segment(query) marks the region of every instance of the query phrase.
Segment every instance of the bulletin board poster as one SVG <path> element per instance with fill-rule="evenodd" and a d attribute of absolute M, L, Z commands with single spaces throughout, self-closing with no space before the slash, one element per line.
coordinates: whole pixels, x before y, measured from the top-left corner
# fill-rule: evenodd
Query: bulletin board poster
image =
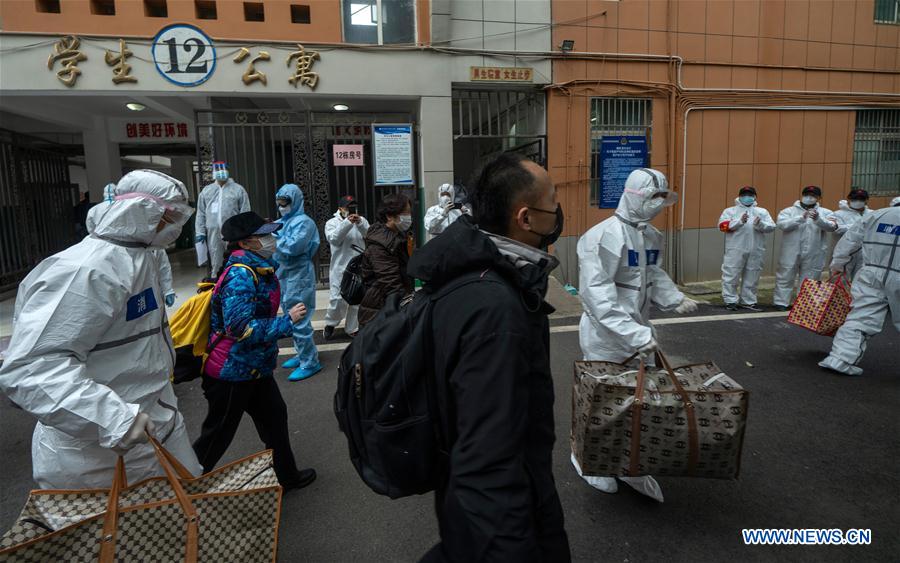
<path fill-rule="evenodd" d="M 616 208 L 623 193 L 625 182 L 630 173 L 636 169 L 649 166 L 647 141 L 646 136 L 602 136 L 601 145 L 598 155 L 598 164 L 600 183 L 599 207 L 605 209 Z"/>
<path fill-rule="evenodd" d="M 374 185 L 413 185 L 414 181 L 412 124 L 372 124 L 372 139 L 374 162 Z"/>

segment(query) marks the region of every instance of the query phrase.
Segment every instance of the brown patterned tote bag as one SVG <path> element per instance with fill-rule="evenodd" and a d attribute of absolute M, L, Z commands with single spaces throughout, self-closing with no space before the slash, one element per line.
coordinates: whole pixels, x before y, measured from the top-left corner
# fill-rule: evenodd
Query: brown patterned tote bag
<path fill-rule="evenodd" d="M 815 280 L 807 278 L 803 280 L 798 296 L 793 305 L 787 320 L 788 322 L 822 335 L 833 336 L 839 327 L 844 323 L 851 308 L 851 295 L 846 278 L 841 274 L 826 281 Z"/>
<path fill-rule="evenodd" d="M 576 362 L 572 400 L 572 430 L 570 438 L 573 454 L 585 476 L 675 476 L 734 479 L 738 477 L 748 404 L 748 392 L 712 363 L 681 366 L 673 369 L 662 354 L 657 354 L 657 362 L 663 370 L 647 370 L 642 360 L 637 370 L 614 362 Z"/>
<path fill-rule="evenodd" d="M 11 530 L 0 539 L 0 562 L 34 563 L 52 561 L 113 563 L 139 561 L 170 562 L 275 562 L 282 491 L 274 472 L 271 449 L 227 465 L 195 479 L 157 440 L 150 439 L 166 475 L 127 486 L 123 457 L 119 458 L 111 489 L 65 490 L 32 490 L 21 514 Z"/>

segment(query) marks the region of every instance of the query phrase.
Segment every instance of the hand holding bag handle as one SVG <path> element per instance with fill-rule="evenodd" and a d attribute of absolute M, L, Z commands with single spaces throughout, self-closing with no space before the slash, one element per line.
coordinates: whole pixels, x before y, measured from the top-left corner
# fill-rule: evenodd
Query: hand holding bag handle
<path fill-rule="evenodd" d="M 187 494 L 178 479 L 194 479 L 193 475 L 169 452 L 152 436 L 148 433 L 149 441 L 154 448 L 157 458 L 165 473 L 166 478 L 172 488 L 185 516 L 187 522 L 185 559 L 185 563 L 196 563 L 198 558 L 199 540 L 198 516 Z M 115 553 L 119 506 L 119 499 L 121 492 L 127 485 L 126 475 L 123 456 L 118 456 L 115 473 L 108 500 L 102 535 L 102 544 L 99 559 L 100 563 L 112 563 L 116 561 Z"/>

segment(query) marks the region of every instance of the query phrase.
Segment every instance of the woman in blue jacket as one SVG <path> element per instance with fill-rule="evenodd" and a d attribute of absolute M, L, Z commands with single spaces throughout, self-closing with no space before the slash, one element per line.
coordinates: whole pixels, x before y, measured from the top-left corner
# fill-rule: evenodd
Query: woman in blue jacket
<path fill-rule="evenodd" d="M 268 223 L 254 212 L 244 212 L 229 219 L 223 225 L 222 234 L 230 252 L 226 265 L 213 292 L 209 354 L 203 370 L 202 386 L 209 408 L 200 436 L 193 446 L 205 473 L 212 470 L 230 445 L 245 412 L 250 415 L 265 446 L 273 451 L 274 469 L 281 485 L 286 489 L 302 488 L 315 480 L 316 474 L 313 469 L 298 470 L 291 446 L 287 420 L 287 409 L 273 376 L 278 354 L 277 340 L 290 336 L 295 325 L 308 315 L 303 303 L 293 305 L 282 318 L 277 316 L 280 294 L 279 281 L 275 273 L 275 265 L 271 260 L 276 245 L 273 233 L 283 226 L 277 223 Z"/>

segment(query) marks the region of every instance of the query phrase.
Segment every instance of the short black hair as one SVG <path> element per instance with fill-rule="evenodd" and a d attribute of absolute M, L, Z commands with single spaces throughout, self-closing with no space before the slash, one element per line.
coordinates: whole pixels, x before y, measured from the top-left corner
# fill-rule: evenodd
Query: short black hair
<path fill-rule="evenodd" d="M 400 215 L 411 202 L 407 196 L 401 193 L 388 194 L 383 198 L 378 208 L 376 215 L 377 220 L 382 223 L 386 223 L 389 216 L 395 216 Z"/>
<path fill-rule="evenodd" d="M 500 155 L 483 166 L 473 183 L 474 187 L 469 194 L 475 221 L 481 229 L 499 235 L 507 234 L 512 205 L 525 194 L 525 200 L 535 200 L 540 195 L 535 193 L 535 178 L 533 173 L 526 169 L 522 164 L 529 160 L 521 154 L 507 152 Z"/>

